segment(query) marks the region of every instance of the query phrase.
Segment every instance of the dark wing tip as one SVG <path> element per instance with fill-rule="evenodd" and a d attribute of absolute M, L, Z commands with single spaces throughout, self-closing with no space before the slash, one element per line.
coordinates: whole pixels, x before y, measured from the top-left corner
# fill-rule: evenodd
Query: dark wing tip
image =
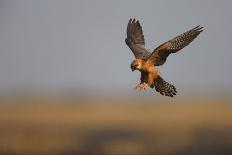
<path fill-rule="evenodd" d="M 193 29 L 193 30 L 198 32 L 200 33 L 205 30 L 202 28 L 205 28 L 199 25 L 194 28 Z"/>
<path fill-rule="evenodd" d="M 135 18 L 130 18 L 128 23 L 138 23 L 140 21 L 135 19 Z"/>
<path fill-rule="evenodd" d="M 139 21 L 138 22 L 138 19 L 136 23 L 139 28 L 142 28 Z"/>
<path fill-rule="evenodd" d="M 133 18 L 132 23 L 135 23 L 136 20 L 134 19 Z"/>

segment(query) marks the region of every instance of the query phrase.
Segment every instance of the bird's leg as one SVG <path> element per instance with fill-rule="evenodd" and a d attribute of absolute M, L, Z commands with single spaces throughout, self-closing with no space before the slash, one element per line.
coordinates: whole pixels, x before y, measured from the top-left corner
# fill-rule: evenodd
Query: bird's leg
<path fill-rule="evenodd" d="M 141 77 L 141 83 L 136 86 L 135 89 L 139 89 L 141 92 L 141 90 L 145 90 L 146 92 L 147 88 L 147 85 L 150 85 L 150 87 L 153 83 L 154 76 L 153 73 L 149 73 L 146 75 L 147 74 L 142 74 Z"/>
<path fill-rule="evenodd" d="M 145 82 L 141 84 L 143 85 L 141 86 L 142 90 L 146 91 L 147 89 L 147 84 Z"/>
<path fill-rule="evenodd" d="M 150 87 L 152 85 L 154 80 L 154 76 L 153 73 L 149 73 L 147 77 L 147 83 Z"/>
<path fill-rule="evenodd" d="M 142 72 L 141 71 L 141 76 L 140 80 L 141 80 L 140 84 L 136 85 L 134 89 L 138 90 L 142 91 L 140 90 L 145 90 L 146 92 L 147 88 L 146 80 L 147 78 L 147 74 L 146 74 Z"/>
<path fill-rule="evenodd" d="M 146 91 L 147 89 L 147 85 L 144 81 L 144 83 L 140 83 L 137 85 L 136 85 L 134 89 L 142 91 L 140 90 L 142 90 Z"/>

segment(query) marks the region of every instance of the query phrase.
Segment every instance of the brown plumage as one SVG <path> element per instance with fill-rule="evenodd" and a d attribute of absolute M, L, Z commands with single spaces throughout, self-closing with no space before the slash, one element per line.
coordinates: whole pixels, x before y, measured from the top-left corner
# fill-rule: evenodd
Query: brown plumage
<path fill-rule="evenodd" d="M 190 43 L 203 31 L 202 27 L 198 26 L 162 44 L 158 47 L 152 52 L 145 48 L 145 42 L 142 28 L 139 22 L 134 19 L 130 19 L 128 23 L 127 30 L 127 37 L 125 40 L 126 43 L 132 51 L 136 59 L 131 63 L 131 67 L 132 71 L 137 70 L 141 71 L 141 83 L 134 88 L 142 90 L 146 90 L 146 85 L 148 85 L 152 88 L 155 88 L 156 91 L 163 95 L 173 97 L 177 92 L 175 87 L 164 80 L 163 80 L 155 66 L 159 66 L 165 63 L 168 56 L 172 53 L 176 53 L 182 49 Z"/>

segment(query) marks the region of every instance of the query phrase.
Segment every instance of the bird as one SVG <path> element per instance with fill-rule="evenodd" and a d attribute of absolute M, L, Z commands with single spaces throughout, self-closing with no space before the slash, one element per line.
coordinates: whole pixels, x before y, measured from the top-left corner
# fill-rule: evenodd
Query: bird
<path fill-rule="evenodd" d="M 162 95 L 166 96 L 173 97 L 177 94 L 177 90 L 175 86 L 164 80 L 161 76 L 156 66 L 161 66 L 166 62 L 167 58 L 170 54 L 175 53 L 181 50 L 188 45 L 203 31 L 203 27 L 199 25 L 185 32 L 162 44 L 156 48 L 152 51 L 145 47 L 145 41 L 142 28 L 140 24 L 139 20 L 134 19 L 130 18 L 127 26 L 125 42 L 130 49 L 133 53 L 135 57 L 130 66 L 131 70 L 133 71 L 137 70 L 141 72 L 140 83 L 136 85 L 134 89 L 139 90 L 147 90 L 147 87 L 154 89 Z"/>

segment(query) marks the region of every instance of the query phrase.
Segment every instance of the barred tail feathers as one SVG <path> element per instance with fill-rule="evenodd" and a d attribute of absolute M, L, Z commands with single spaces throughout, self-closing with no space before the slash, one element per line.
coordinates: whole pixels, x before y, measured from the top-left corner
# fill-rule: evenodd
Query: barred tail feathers
<path fill-rule="evenodd" d="M 163 79 L 161 78 L 163 77 L 158 76 L 158 77 L 154 79 L 153 85 L 150 86 L 153 88 L 155 87 L 155 90 L 161 94 L 162 95 L 173 97 L 174 96 L 177 94 L 177 90 L 176 90 L 175 86 L 174 86 L 171 84 L 167 82 Z"/>

